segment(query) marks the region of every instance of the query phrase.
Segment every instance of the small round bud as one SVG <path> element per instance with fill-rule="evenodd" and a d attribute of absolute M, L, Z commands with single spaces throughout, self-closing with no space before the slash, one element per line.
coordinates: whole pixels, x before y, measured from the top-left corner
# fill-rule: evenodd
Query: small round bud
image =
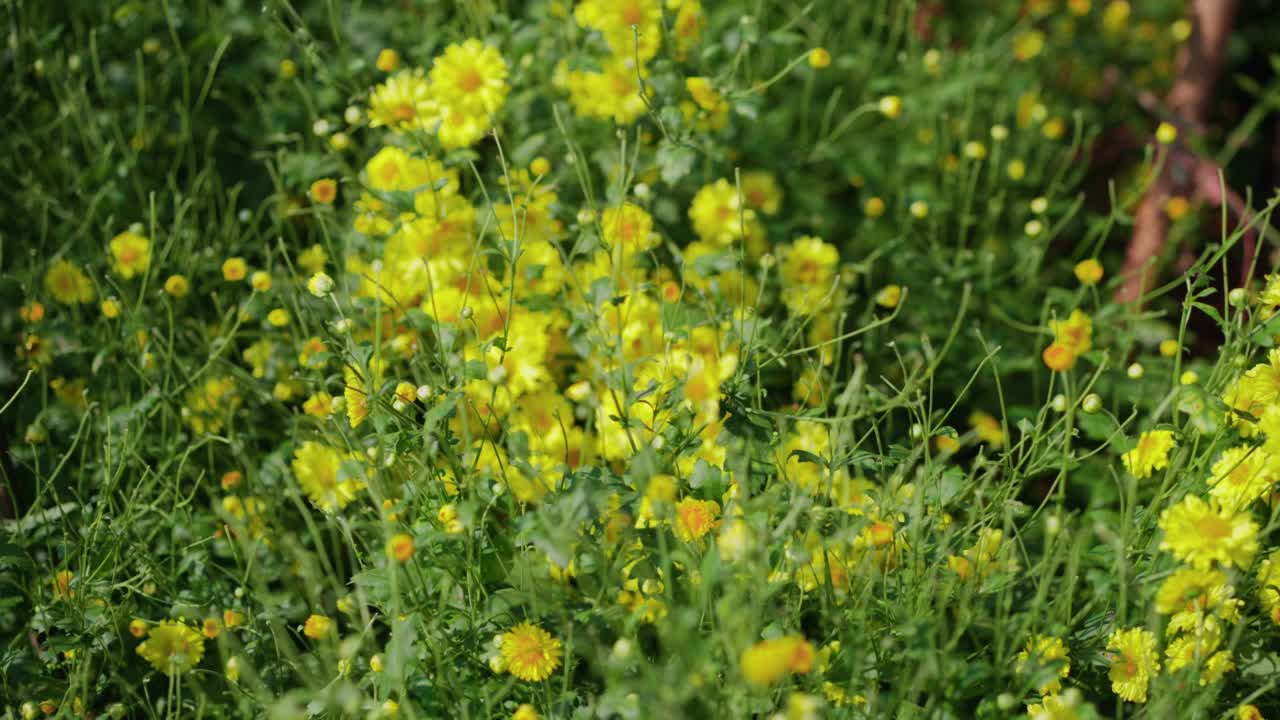
<path fill-rule="evenodd" d="M 1081 403 L 1081 407 L 1084 412 L 1090 414 L 1096 413 L 1102 409 L 1102 399 L 1097 393 L 1090 393 L 1083 398 Z"/>
<path fill-rule="evenodd" d="M 1140 363 L 1135 362 L 1128 367 L 1126 372 L 1128 377 L 1135 380 L 1140 379 L 1145 375 L 1145 369 Z"/>
<path fill-rule="evenodd" d="M 308 281 L 307 286 L 310 293 L 317 297 L 324 297 L 333 290 L 334 282 L 330 276 L 323 272 L 316 272 Z"/>
<path fill-rule="evenodd" d="M 1247 292 L 1244 288 L 1234 288 L 1229 292 L 1228 297 L 1229 302 L 1234 306 L 1238 307 L 1244 305 L 1248 297 Z"/>
<path fill-rule="evenodd" d="M 1067 405 L 1066 397 L 1062 394 L 1056 394 L 1051 401 L 1051 408 L 1056 412 L 1060 413 L 1065 412 Z"/>

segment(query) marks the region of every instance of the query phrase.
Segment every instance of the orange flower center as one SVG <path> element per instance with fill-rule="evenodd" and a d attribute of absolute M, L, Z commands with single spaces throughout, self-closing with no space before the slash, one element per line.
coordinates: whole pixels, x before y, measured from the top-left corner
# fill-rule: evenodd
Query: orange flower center
<path fill-rule="evenodd" d="M 477 70 L 473 69 L 469 69 L 460 76 L 458 82 L 458 87 L 465 92 L 473 92 L 481 87 L 483 83 L 483 78 Z"/>
<path fill-rule="evenodd" d="M 625 25 L 639 25 L 643 19 L 643 10 L 635 3 L 631 3 L 623 7 L 621 12 L 621 16 Z"/>
<path fill-rule="evenodd" d="M 1217 516 L 1212 515 L 1202 519 L 1198 524 L 1198 529 L 1202 536 L 1212 539 L 1222 539 L 1228 537 L 1231 532 L 1230 524 L 1225 520 Z"/>
<path fill-rule="evenodd" d="M 417 110 L 412 104 L 406 103 L 402 103 L 395 108 L 394 115 L 398 121 L 408 121 L 414 119 L 417 114 Z"/>

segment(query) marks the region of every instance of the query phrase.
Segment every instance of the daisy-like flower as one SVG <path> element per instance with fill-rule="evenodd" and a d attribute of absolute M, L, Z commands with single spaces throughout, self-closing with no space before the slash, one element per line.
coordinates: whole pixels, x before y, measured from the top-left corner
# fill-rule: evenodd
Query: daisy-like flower
<path fill-rule="evenodd" d="M 1149 680 L 1159 670 L 1160 665 L 1156 648 L 1158 640 L 1154 634 L 1140 627 L 1125 630 L 1116 629 L 1109 638 L 1107 649 L 1115 652 L 1112 656 L 1109 673 L 1113 691 L 1124 700 L 1137 703 L 1146 703 Z"/>
<path fill-rule="evenodd" d="M 768 215 L 774 215 L 779 211 L 784 195 L 782 190 L 773 174 L 766 171 L 748 171 L 741 174 L 741 185 L 744 198 L 750 206 Z"/>
<path fill-rule="evenodd" d="M 816 654 L 814 647 L 801 635 L 796 634 L 762 641 L 745 650 L 739 660 L 743 674 L 750 682 L 759 685 L 769 685 L 788 674 L 804 674 L 810 672 L 814 665 Z"/>
<path fill-rule="evenodd" d="M 1275 624 L 1280 625 L 1280 550 L 1273 550 L 1261 564 L 1257 574 L 1258 596 L 1260 603 Z"/>
<path fill-rule="evenodd" d="M 1224 674 L 1235 668 L 1231 652 L 1227 650 L 1219 650 L 1221 642 L 1221 630 L 1215 629 L 1200 633 L 1183 635 L 1171 641 L 1166 649 L 1167 670 L 1172 673 L 1185 667 L 1198 664 L 1200 668 L 1199 685 L 1204 686 L 1216 682 L 1222 678 Z"/>
<path fill-rule="evenodd" d="M 95 297 L 94 288 L 87 275 L 77 266 L 65 260 L 60 259 L 52 264 L 46 273 L 44 280 L 45 287 L 59 303 L 69 305 L 92 302 Z"/>
<path fill-rule="evenodd" d="M 426 78 L 409 70 L 397 72 L 375 88 L 370 96 L 368 113 L 371 127 L 385 126 L 397 131 L 431 130 L 439 120 L 439 108 Z"/>
<path fill-rule="evenodd" d="M 742 238 L 744 232 L 755 220 L 755 211 L 749 208 L 743 208 L 736 187 L 727 180 L 722 178 L 700 189 L 693 200 L 688 214 L 693 223 L 695 232 L 705 241 L 723 247 L 731 245 Z"/>
<path fill-rule="evenodd" d="M 535 682 L 546 680 L 561 664 L 562 650 L 560 641 L 538 626 L 526 621 L 512 628 L 507 632 L 500 636 L 500 651 L 507 671 L 521 680 Z"/>
<path fill-rule="evenodd" d="M 113 270 L 123 278 L 127 280 L 146 272 L 150 265 L 151 255 L 151 244 L 149 239 L 132 232 L 125 232 L 114 237 L 110 242 L 110 248 L 113 259 Z"/>
<path fill-rule="evenodd" d="M 720 505 L 714 501 L 686 498 L 676 503 L 675 530 L 677 537 L 683 541 L 688 542 L 701 538 L 718 527 L 719 523 Z"/>
<path fill-rule="evenodd" d="M 1143 433 L 1134 448 L 1124 454 L 1121 459 L 1127 470 L 1136 478 L 1141 479 L 1149 477 L 1156 471 L 1167 467 L 1169 453 L 1176 445 L 1173 432 L 1166 430 L 1151 430 Z"/>
<path fill-rule="evenodd" d="M 510 89 L 506 81 L 508 69 L 506 63 L 497 49 L 473 38 L 459 44 L 451 44 L 435 59 L 430 75 L 432 89 L 442 105 L 470 114 L 485 115 L 496 113 L 502 106 Z"/>
<path fill-rule="evenodd" d="M 1158 524 L 1165 534 L 1159 549 L 1170 551 L 1175 557 L 1197 568 L 1207 568 L 1216 563 L 1226 566 L 1247 566 L 1258 549 L 1257 526 L 1246 514 L 1233 512 L 1215 503 L 1211 504 L 1196 495 L 1187 495 L 1181 502 L 1168 508 L 1162 514 Z"/>
<path fill-rule="evenodd" d="M 1071 668 L 1068 649 L 1060 638 L 1043 635 L 1035 635 L 1029 639 L 1025 648 L 1016 657 L 1016 665 L 1018 673 L 1031 673 L 1046 669 L 1056 669 L 1056 676 L 1041 685 L 1038 689 L 1041 695 L 1054 695 L 1061 689 L 1061 679 L 1066 678 Z"/>
<path fill-rule="evenodd" d="M 614 56 L 631 59 L 638 57 L 641 63 L 645 63 L 655 55 L 661 44 L 662 32 L 662 4 L 660 0 L 584 0 L 577 4 L 573 14 L 579 26 L 600 31 Z"/>
<path fill-rule="evenodd" d="M 621 125 L 630 125 L 648 109 L 640 93 L 639 77 L 648 75 L 643 67 L 638 74 L 634 65 L 626 59 L 610 58 L 602 63 L 602 72 L 570 71 L 565 62 L 557 66 L 555 78 L 556 85 L 567 91 L 575 113 L 581 117 L 594 118 L 609 118 Z"/>
<path fill-rule="evenodd" d="M 796 315 L 812 315 L 826 307 L 834 297 L 833 286 L 840 255 L 835 247 L 816 237 L 805 236 L 797 239 L 786 249 L 780 272 L 783 285 L 782 299 L 790 312 Z"/>
<path fill-rule="evenodd" d="M 1208 482 L 1211 486 L 1210 495 L 1225 507 L 1233 509 L 1243 509 L 1266 494 L 1277 479 L 1277 465 L 1272 456 L 1247 446 L 1239 446 L 1227 449 L 1213 466 Z"/>
<path fill-rule="evenodd" d="M 471 112 L 463 108 L 452 106 L 444 106 L 441 113 L 441 120 L 438 130 L 438 138 L 445 149 L 454 149 L 468 147 L 482 140 L 491 125 L 488 114 Z"/>
<path fill-rule="evenodd" d="M 313 441 L 306 441 L 295 451 L 291 466 L 296 479 L 315 507 L 323 512 L 332 513 L 345 508 L 365 485 L 362 479 L 348 477 L 340 480 L 340 466 L 345 458 L 335 449 Z"/>
<path fill-rule="evenodd" d="M 146 640 L 137 646 L 136 653 L 145 659 L 158 671 L 170 676 L 187 672 L 200 662 L 204 652 L 204 638 L 196 629 L 180 621 L 166 621 L 151 627 Z"/>
<path fill-rule="evenodd" d="M 1234 597 L 1234 588 L 1228 584 L 1226 575 L 1218 570 L 1183 567 L 1171 574 L 1162 584 L 1157 592 L 1155 606 L 1157 613 L 1173 615 L 1167 632 L 1172 633 L 1185 630 L 1194 630 L 1210 625 L 1216 625 L 1218 620 L 1229 622 L 1238 622 L 1241 600 Z"/>
<path fill-rule="evenodd" d="M 603 238 L 611 247 L 618 248 L 625 255 L 653 248 L 657 245 L 658 239 L 653 233 L 653 222 L 649 213 L 642 208 L 631 203 L 625 203 L 619 207 L 606 208 L 601 214 L 601 229 Z"/>
<path fill-rule="evenodd" d="M 1280 403 L 1280 349 L 1272 349 L 1268 355 L 1268 362 L 1256 365 L 1234 381 L 1224 390 L 1222 398 L 1230 408 L 1257 418 L 1263 415 L 1266 409 Z M 1244 437 L 1252 436 L 1258 429 L 1258 425 L 1234 412 L 1227 414 Z"/>

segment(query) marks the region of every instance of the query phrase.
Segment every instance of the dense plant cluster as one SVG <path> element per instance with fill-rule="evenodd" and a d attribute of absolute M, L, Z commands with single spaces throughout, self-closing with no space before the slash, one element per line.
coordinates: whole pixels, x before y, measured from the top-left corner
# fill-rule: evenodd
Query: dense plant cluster
<path fill-rule="evenodd" d="M 1220 270 L 1248 228 L 1225 227 L 1182 275 L 1131 304 L 1111 301 L 1121 251 L 1111 241 L 1179 137 L 1176 127 L 1094 100 L 1167 86 L 1177 45 L 1194 31 L 1177 3 L 1086 0 L 960 3 L 935 17 L 915 2 L 793 3 L 627 0 L 445 3 L 193 2 L 67 10 L 11 2 L 4 172 L 0 422 L 10 438 L 4 469 L 0 681 L 7 717 L 782 717 L 1258 717 L 1279 711 L 1280 544 L 1275 539 L 1280 472 L 1280 276 L 1239 284 Z M 1087 159 L 1101 126 L 1118 121 L 1153 137 L 1101 204 L 1084 202 Z M 1168 214 L 1187 228 L 1201 222 L 1185 197 Z M 1213 354 L 1189 352 L 1197 333 L 1222 346 Z M 1130 79 L 1104 88 L 1116 67 Z"/>

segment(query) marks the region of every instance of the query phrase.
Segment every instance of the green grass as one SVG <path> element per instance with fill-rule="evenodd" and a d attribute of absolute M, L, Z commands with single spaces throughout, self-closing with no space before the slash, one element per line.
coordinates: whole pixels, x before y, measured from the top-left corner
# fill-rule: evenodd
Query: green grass
<path fill-rule="evenodd" d="M 1120 178 L 1100 181 L 1086 160 L 1112 125 L 1154 129 L 1133 102 L 1095 103 L 1083 85 L 1114 64 L 1161 92 L 1180 2 L 1144 3 L 1118 35 L 1101 30 L 1104 1 L 1080 18 L 1063 9 L 1020 17 L 1016 3 L 958 3 L 922 38 L 910 3 L 706 2 L 700 39 L 680 50 L 679 7 L 666 8 L 633 123 L 585 116 L 563 78 L 600 70 L 613 52 L 601 35 L 575 22 L 572 3 L 181 2 L 53 5 L 15 0 L 2 5 L 10 38 L 0 57 L 0 179 L 0 437 L 7 438 L 0 543 L 0 713 L 98 717 L 381 717 L 434 718 L 511 717 L 525 703 L 542 718 L 751 717 L 1022 717 L 1060 667 L 1017 660 L 1035 634 L 1061 638 L 1069 652 L 1064 717 L 1232 718 L 1245 702 L 1272 716 L 1280 658 L 1261 568 L 1280 525 L 1271 493 L 1237 511 L 1256 522 L 1259 547 L 1248 564 L 1221 568 L 1242 609 L 1220 638 L 1236 667 L 1211 683 L 1202 663 L 1168 671 L 1169 618 L 1154 609 L 1158 587 L 1184 563 L 1162 547 L 1161 515 L 1188 494 L 1205 496 L 1222 450 L 1244 444 L 1271 458 L 1263 414 L 1233 425 L 1223 391 L 1265 357 L 1277 333 L 1259 259 L 1248 297 L 1227 303 L 1245 231 L 1206 209 L 1175 226 L 1198 260 L 1130 306 L 1111 301 L 1135 205 L 1169 150 L 1133 151 Z M 464 148 L 446 148 L 432 127 L 405 133 L 370 125 L 371 90 L 389 77 L 374 64 L 383 47 L 427 72 L 449 45 L 474 36 L 501 52 L 510 89 L 488 135 Z M 1155 633 L 1161 663 L 1144 704 L 1120 700 L 1109 677 L 1112 632 L 1140 626 Z M 496 637 L 528 620 L 559 640 L 562 658 L 542 681 L 495 671 Z M 137 651 L 163 620 L 182 620 L 196 632 L 215 621 L 198 663 L 168 675 Z M 366 164 L 388 144 L 457 177 L 453 206 L 443 182 L 388 190 Z M 814 651 L 769 683 L 752 682 L 742 656 L 761 640 L 800 635 Z M 325 513 L 298 458 L 308 442 L 332 449 L 334 481 L 363 483 L 346 506 Z M 1050 371 L 1040 355 L 1073 309 L 1092 317 L 1092 345 L 1067 372 Z M 730 242 L 700 236 L 690 211 L 700 190 L 723 178 L 740 206 L 721 219 Z M 1177 434 L 1166 468 L 1136 479 L 1119 458 L 1152 428 Z M 152 243 L 149 268 L 130 279 L 114 268 L 109 242 L 132 225 Z M 61 303 L 44 277 L 58 259 L 83 269 L 94 301 Z M 644 210 L 658 237 L 624 241 L 602 212 L 629 202 Z M 443 206 L 463 229 L 426 249 L 396 250 Z M 768 171 L 784 193 L 776 214 L 751 206 L 750 171 Z M 716 502 L 716 526 L 692 538 L 675 512 L 692 500 Z M 334 291 L 312 295 L 305 251 L 324 248 Z M 801 267 L 801 236 L 820 237 L 839 260 Z M 1045 31 L 1045 51 L 1021 62 L 1012 49 L 1031 27 Z M 222 276 L 230 257 L 271 278 L 270 288 Z M 699 109 L 685 79 L 706 76 L 723 104 Z M 1107 270 L 1100 285 L 1081 285 L 1071 268 L 1093 257 Z M 320 178 L 339 181 L 333 205 L 307 197 Z M 413 538 L 413 556 L 400 563 L 385 548 L 399 534 Z M 310 615 L 330 617 L 334 632 L 313 638 L 303 629 Z M 339 399 L 331 416 L 307 411 L 321 392 Z M 346 413 L 368 394 L 368 418 L 356 425 Z M 185 297 L 163 289 L 174 274 L 190 281 Z M 831 51 L 831 67 L 810 67 L 813 47 Z M 1267 225 L 1276 200 L 1257 204 L 1256 228 Z M 522 179 L 536 158 L 549 161 L 546 176 Z M 901 116 L 881 112 L 883 97 L 901 97 Z M 430 391 L 397 402 L 397 384 Z"/>

